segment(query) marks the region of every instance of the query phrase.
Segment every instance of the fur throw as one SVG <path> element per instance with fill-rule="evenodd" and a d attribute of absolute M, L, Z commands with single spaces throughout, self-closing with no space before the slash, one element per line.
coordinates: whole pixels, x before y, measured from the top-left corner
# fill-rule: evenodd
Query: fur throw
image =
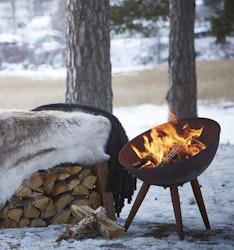
<path fill-rule="evenodd" d="M 108 119 L 102 116 L 98 116 L 79 112 L 73 112 L 69 113 L 65 112 L 55 111 L 23 112 L 6 112 L 0 114 L 0 207 L 4 206 L 5 202 L 11 197 L 22 182 L 25 177 L 39 170 L 47 169 L 60 164 L 67 163 L 77 163 L 85 165 L 91 165 L 109 160 L 109 155 L 105 153 L 105 148 L 109 135 L 111 129 L 111 125 Z"/>
<path fill-rule="evenodd" d="M 96 107 L 74 103 L 55 103 L 41 106 L 34 109 L 33 111 L 52 110 L 56 110 L 68 112 L 82 112 L 91 114 L 96 115 L 100 115 L 108 118 L 111 123 L 111 130 L 108 141 L 106 147 L 106 153 L 111 156 L 108 162 L 109 174 L 107 188 L 107 192 L 112 192 L 114 200 L 115 210 L 118 216 L 123 208 L 125 200 L 129 203 L 131 202 L 133 194 L 136 189 L 136 178 L 131 175 L 118 160 L 118 156 L 123 146 L 128 142 L 128 138 L 126 134 L 125 130 L 119 120 L 112 114 L 102 109 Z"/>

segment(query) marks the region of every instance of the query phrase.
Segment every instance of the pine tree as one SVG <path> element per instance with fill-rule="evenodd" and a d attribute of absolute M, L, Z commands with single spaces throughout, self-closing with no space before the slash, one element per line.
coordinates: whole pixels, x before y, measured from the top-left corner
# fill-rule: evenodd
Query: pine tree
<path fill-rule="evenodd" d="M 121 4 L 115 5 L 111 5 L 110 10 L 110 18 L 111 30 L 117 33 L 123 33 L 127 31 L 131 34 L 137 32 L 142 34 L 146 37 L 155 35 L 156 27 L 156 22 L 159 17 L 164 18 L 168 18 L 169 8 L 169 0 L 124 0 Z"/>
<path fill-rule="evenodd" d="M 110 48 L 109 23 L 109 0 L 96 1 L 92 0 L 66 0 L 66 16 L 67 24 L 66 28 L 67 48 L 67 81 L 66 102 L 70 103 L 73 102 L 98 107 L 106 110 L 112 113 L 112 100 L 111 77 Z"/>
<path fill-rule="evenodd" d="M 234 1 L 232 0 L 226 0 L 224 1 L 223 10 L 219 10 L 216 12 L 216 16 L 213 16 L 211 19 L 211 29 L 213 34 L 216 38 L 216 42 L 219 43 L 224 43 L 226 40 L 226 36 L 230 35 L 234 30 Z"/>
<path fill-rule="evenodd" d="M 181 1 L 170 0 L 170 22 L 169 67 L 169 86 L 167 94 L 167 99 L 170 113 L 174 115 L 179 119 L 197 116 L 197 103 L 196 68 L 195 61 L 194 38 L 195 3 L 195 0 L 179 0 Z"/>

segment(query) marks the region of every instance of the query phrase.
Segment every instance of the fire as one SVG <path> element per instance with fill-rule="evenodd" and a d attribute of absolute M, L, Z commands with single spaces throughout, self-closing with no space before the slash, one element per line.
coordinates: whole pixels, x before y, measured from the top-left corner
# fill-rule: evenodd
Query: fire
<path fill-rule="evenodd" d="M 162 126 L 151 129 L 149 136 L 143 134 L 144 151 L 140 151 L 135 145 L 131 144 L 131 146 L 134 151 L 141 160 L 135 165 L 140 165 L 140 168 L 151 168 L 163 166 L 167 165 L 172 162 L 180 161 L 188 158 L 197 154 L 202 150 L 207 147 L 198 139 L 202 133 L 203 127 L 199 129 L 190 128 L 189 123 L 185 124 L 180 130 L 174 125 L 178 124 L 178 121 L 173 121 Z"/>

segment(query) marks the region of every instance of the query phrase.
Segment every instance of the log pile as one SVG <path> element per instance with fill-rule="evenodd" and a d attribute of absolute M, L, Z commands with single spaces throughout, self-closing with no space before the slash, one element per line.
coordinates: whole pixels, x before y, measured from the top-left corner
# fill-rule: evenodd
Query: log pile
<path fill-rule="evenodd" d="M 95 184 L 97 179 L 95 175 L 92 167 L 83 167 L 76 165 L 78 166 L 58 166 L 48 170 L 39 171 L 24 180 L 14 195 L 0 211 L 0 226 L 4 228 L 12 228 L 29 226 L 32 227 L 46 226 L 52 224 L 63 224 L 74 223 L 78 220 L 71 212 L 71 205 L 81 206 L 86 205 L 94 209 L 96 209 L 103 204 L 100 195 L 95 188 Z"/>
<path fill-rule="evenodd" d="M 106 209 L 101 206 L 95 210 L 86 205 L 82 206 L 72 205 L 71 207 L 71 211 L 74 216 L 79 219 L 79 223 L 71 223 L 67 225 L 66 230 L 57 240 L 58 243 L 62 240 L 67 240 L 71 239 L 84 238 L 88 236 L 96 233 L 104 236 L 110 239 L 121 237 L 125 232 L 125 228 L 117 224 L 106 216 Z"/>

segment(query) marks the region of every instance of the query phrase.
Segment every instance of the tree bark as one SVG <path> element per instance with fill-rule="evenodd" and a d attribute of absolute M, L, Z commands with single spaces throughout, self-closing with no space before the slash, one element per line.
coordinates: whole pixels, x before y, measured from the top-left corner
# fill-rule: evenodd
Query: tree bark
<path fill-rule="evenodd" d="M 170 26 L 169 63 L 169 86 L 166 99 L 167 99 L 169 106 L 169 113 L 175 115 L 178 119 L 198 116 L 197 115 L 197 104 L 196 69 L 195 61 L 194 38 L 195 3 L 195 0 L 182 0 L 178 1 L 170 0 Z M 173 119 L 171 115 L 169 119 Z"/>
<path fill-rule="evenodd" d="M 72 102 L 99 107 L 111 112 L 112 112 L 112 100 L 111 77 L 110 48 L 109 23 L 109 0 L 96 1 L 90 0 L 67 0 L 66 5 L 66 18 L 67 24 L 66 28 L 67 46 L 67 81 L 66 102 L 70 103 Z"/>

